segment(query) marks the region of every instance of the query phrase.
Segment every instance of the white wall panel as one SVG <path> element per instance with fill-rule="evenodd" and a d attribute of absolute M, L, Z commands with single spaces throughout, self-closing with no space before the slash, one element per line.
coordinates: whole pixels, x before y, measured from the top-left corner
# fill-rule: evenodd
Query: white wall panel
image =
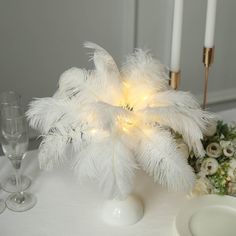
<path fill-rule="evenodd" d="M 216 46 L 215 62 L 212 66 L 209 81 L 209 102 L 218 102 L 226 100 L 236 99 L 236 78 L 235 74 L 236 60 L 235 61 L 236 53 L 236 30 L 235 26 L 236 18 L 235 12 L 236 6 L 236 0 L 228 0 L 226 1 L 218 1 L 218 6 L 216 26 L 216 38 L 215 42 Z M 204 39 L 206 6 L 207 0 L 184 0 L 184 6 L 183 29 L 182 54 L 181 62 L 182 76 L 181 88 L 185 90 L 189 90 L 196 94 L 201 100 L 203 89 L 203 78 L 204 74 L 202 60 L 202 51 Z M 171 36 L 172 14 L 173 4 L 174 0 L 138 0 L 138 19 L 137 42 L 137 47 L 143 47 L 148 46 L 160 60 L 168 66 L 169 62 Z"/>
<path fill-rule="evenodd" d="M 81 44 L 86 40 L 90 40 L 102 45 L 113 55 L 119 64 L 127 52 L 131 52 L 134 46 L 150 49 L 155 56 L 168 66 L 170 52 L 173 0 L 69 0 L 65 1 L 51 0 L 0 0 L 0 91 L 12 89 L 17 91 L 23 95 L 25 104 L 34 97 L 50 96 L 55 90 L 59 76 L 63 71 L 72 66 L 83 67 L 88 67 L 88 56 Z M 236 80 L 235 71 L 236 63 L 235 59 L 236 55 L 236 32 L 235 27 L 236 17 L 235 13 L 236 1 L 232 0 L 223 1 L 219 0 L 216 27 L 216 58 L 210 75 L 209 88 L 209 101 L 217 102 L 236 98 Z M 184 7 L 182 57 L 181 63 L 182 71 L 182 80 L 181 87 L 186 90 L 190 90 L 200 97 L 203 90 L 203 80 L 202 49 L 204 37 L 206 5 L 206 0 L 185 0 Z"/>

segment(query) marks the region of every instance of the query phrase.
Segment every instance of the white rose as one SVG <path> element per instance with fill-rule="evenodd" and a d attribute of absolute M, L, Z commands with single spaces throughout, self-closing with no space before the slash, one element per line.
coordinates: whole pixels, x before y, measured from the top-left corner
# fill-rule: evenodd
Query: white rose
<path fill-rule="evenodd" d="M 232 142 L 228 141 L 221 140 L 220 142 L 220 146 L 223 148 L 225 148 L 230 145 L 232 144 L 230 143 Z"/>
<path fill-rule="evenodd" d="M 228 177 L 230 177 L 230 180 L 235 180 L 236 174 L 236 169 L 230 168 L 229 168 L 227 172 Z"/>
<path fill-rule="evenodd" d="M 202 163 L 201 168 L 201 172 L 206 175 L 212 175 L 216 173 L 218 169 L 219 165 L 216 159 L 212 158 L 206 158 Z"/>
<path fill-rule="evenodd" d="M 207 155 L 210 157 L 216 158 L 220 156 L 222 154 L 222 150 L 221 146 L 217 143 L 211 143 L 207 146 L 206 151 Z"/>
<path fill-rule="evenodd" d="M 196 180 L 194 188 L 192 192 L 192 195 L 196 196 L 200 196 L 205 194 L 209 194 L 211 192 L 211 188 L 212 188 L 207 178 L 200 178 Z"/>
<path fill-rule="evenodd" d="M 231 159 L 233 160 L 230 160 L 229 164 L 230 168 L 236 169 L 236 160 L 235 159 Z"/>
<path fill-rule="evenodd" d="M 235 161 L 234 159 L 229 162 L 229 167 L 227 172 L 228 178 L 229 176 L 231 180 L 234 181 L 236 180 L 236 159 Z"/>
<path fill-rule="evenodd" d="M 227 157 L 232 157 L 234 154 L 235 150 L 233 146 L 231 145 L 228 146 L 223 149 L 224 156 L 225 155 Z"/>
<path fill-rule="evenodd" d="M 234 196 L 236 196 L 236 183 L 234 182 L 229 182 L 228 185 L 228 191 L 229 195 Z"/>

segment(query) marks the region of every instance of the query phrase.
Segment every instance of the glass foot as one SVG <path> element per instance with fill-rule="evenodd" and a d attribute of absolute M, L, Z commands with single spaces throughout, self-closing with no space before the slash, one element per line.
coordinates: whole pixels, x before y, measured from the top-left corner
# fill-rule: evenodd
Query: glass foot
<path fill-rule="evenodd" d="M 0 199 L 0 214 L 5 210 L 6 206 L 5 201 L 2 199 Z"/>
<path fill-rule="evenodd" d="M 14 175 L 10 176 L 8 176 L 4 181 L 3 179 L 1 186 L 4 191 L 8 192 L 13 193 L 17 191 L 16 184 L 16 179 Z M 21 178 L 22 190 L 23 191 L 29 188 L 31 184 L 31 179 L 29 177 L 22 175 L 21 174 Z"/>
<path fill-rule="evenodd" d="M 13 193 L 7 198 L 6 202 L 7 208 L 13 211 L 18 212 L 22 212 L 30 209 L 34 207 L 37 201 L 36 197 L 32 194 L 27 192 L 22 192 L 21 194 L 17 193 Z"/>

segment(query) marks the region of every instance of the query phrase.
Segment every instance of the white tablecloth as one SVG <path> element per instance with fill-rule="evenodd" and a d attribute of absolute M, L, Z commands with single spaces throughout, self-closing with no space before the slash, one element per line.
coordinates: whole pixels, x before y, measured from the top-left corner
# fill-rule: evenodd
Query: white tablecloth
<path fill-rule="evenodd" d="M 0 236 L 94 236 L 92 235 L 101 236 L 172 236 L 173 234 L 173 221 L 178 210 L 184 203 L 187 199 L 184 193 L 169 193 L 158 185 L 153 183 L 152 178 L 147 177 L 144 173 L 140 172 L 137 176 L 134 193 L 141 197 L 145 206 L 145 211 L 143 219 L 136 224 L 131 226 L 119 227 L 109 226 L 102 222 L 100 215 L 100 210 L 104 201 L 96 186 L 89 182 L 80 185 L 69 168 L 63 168 L 47 172 L 39 170 L 37 156 L 37 151 L 30 151 L 23 162 L 23 172 L 32 178 L 32 184 L 30 191 L 36 195 L 38 200 L 37 205 L 32 209 L 28 211 L 20 213 L 16 213 L 6 209 L 0 216 Z M 10 172 L 11 166 L 9 162 L 5 157 L 0 157 L 0 180 Z M 236 109 L 231 111 L 220 113 L 225 120 L 236 120 Z M 0 190 L 0 197 L 6 198 L 8 194 Z"/>
<path fill-rule="evenodd" d="M 94 186 L 91 182 L 80 184 L 73 175 L 69 168 L 63 168 L 47 172 L 38 170 L 37 151 L 33 151 L 28 153 L 24 161 L 24 173 L 31 177 L 33 181 L 30 191 L 36 195 L 38 200 L 37 205 L 32 209 L 26 212 L 16 213 L 6 209 L 4 213 L 0 215 L 0 236 L 83 236 L 104 235 L 121 236 L 126 235 L 133 236 L 172 236 L 172 232 L 173 220 L 177 210 L 186 199 L 184 194 L 177 194 L 169 193 L 158 185 L 154 185 L 152 179 L 148 177 L 143 173 L 138 173 L 136 184 L 135 193 L 142 198 L 145 206 L 145 211 L 144 218 L 136 224 L 132 226 L 120 227 L 109 226 L 102 222 L 100 215 L 100 210 L 104 201 L 96 186 Z M 10 166 L 8 159 L 2 157 L 0 162 L 1 170 L 0 179 L 9 172 Z M 7 194 L 2 191 L 0 197 L 7 197 Z"/>

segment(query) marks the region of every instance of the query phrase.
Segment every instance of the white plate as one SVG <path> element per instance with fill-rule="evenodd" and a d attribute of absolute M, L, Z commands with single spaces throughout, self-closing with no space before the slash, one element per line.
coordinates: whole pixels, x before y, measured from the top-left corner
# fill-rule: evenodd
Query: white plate
<path fill-rule="evenodd" d="M 236 236 L 236 198 L 228 196 L 206 195 L 207 196 L 197 197 L 192 199 L 187 202 L 179 212 L 175 220 L 175 235 L 182 236 Z"/>

